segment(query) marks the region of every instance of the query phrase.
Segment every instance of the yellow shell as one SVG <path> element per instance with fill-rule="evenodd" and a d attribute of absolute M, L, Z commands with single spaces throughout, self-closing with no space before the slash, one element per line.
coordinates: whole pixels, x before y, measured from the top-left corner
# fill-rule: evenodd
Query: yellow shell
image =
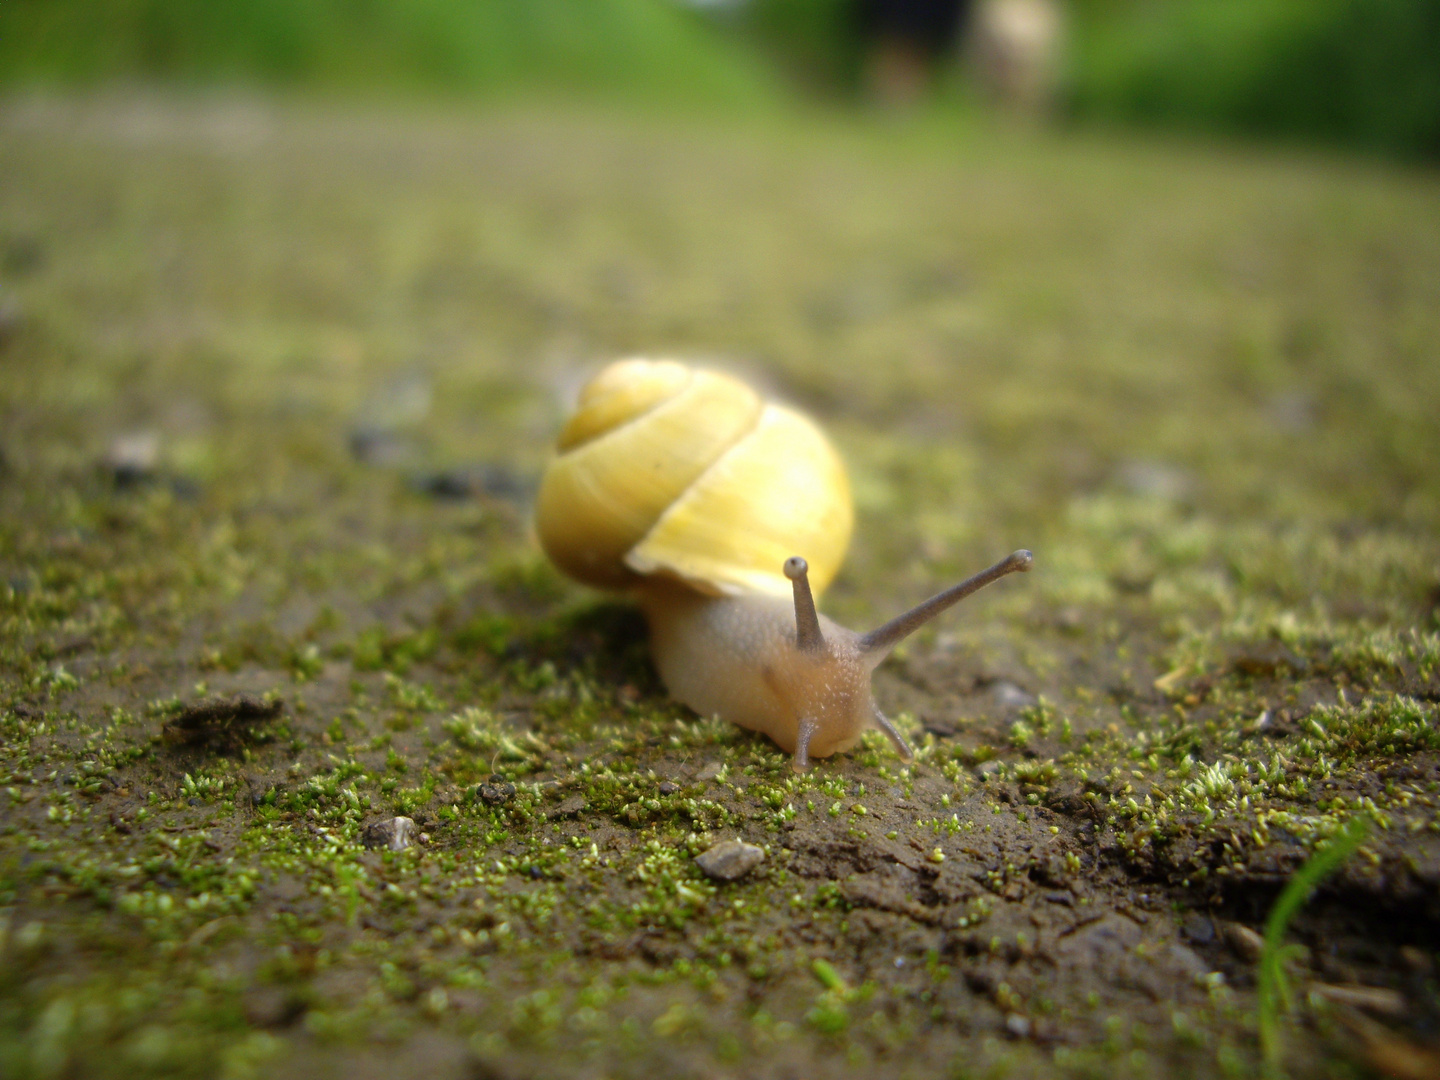
<path fill-rule="evenodd" d="M 554 563 L 576 580 L 602 587 L 625 587 L 650 574 L 672 577 L 710 594 L 761 593 L 788 596 L 792 587 L 781 571 L 785 558 L 799 554 L 809 561 L 811 586 L 818 593 L 834 578 L 843 560 L 853 525 L 851 498 L 843 463 L 816 424 L 794 410 L 762 401 L 752 389 L 730 376 L 665 360 L 629 359 L 610 364 L 583 389 L 576 411 L 559 435 L 557 456 L 544 475 L 537 500 L 536 523 L 541 544 Z"/>

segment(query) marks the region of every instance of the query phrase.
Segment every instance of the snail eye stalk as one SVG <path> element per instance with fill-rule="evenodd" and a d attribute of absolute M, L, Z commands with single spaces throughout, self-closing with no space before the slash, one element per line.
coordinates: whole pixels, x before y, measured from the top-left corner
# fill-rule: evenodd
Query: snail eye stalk
<path fill-rule="evenodd" d="M 1029 571 L 1033 565 L 1033 553 L 1022 548 L 999 562 L 925 601 L 914 608 L 898 616 L 861 638 L 859 644 L 861 652 L 874 658 L 876 663 L 890 652 L 899 642 L 939 614 L 978 590 L 1011 573 Z"/>
<path fill-rule="evenodd" d="M 784 562 L 783 573 L 792 582 L 796 615 L 796 644 L 799 651 L 811 653 L 822 652 L 826 649 L 826 643 L 820 628 L 818 617 L 808 577 L 808 565 L 804 557 L 794 556 Z"/>

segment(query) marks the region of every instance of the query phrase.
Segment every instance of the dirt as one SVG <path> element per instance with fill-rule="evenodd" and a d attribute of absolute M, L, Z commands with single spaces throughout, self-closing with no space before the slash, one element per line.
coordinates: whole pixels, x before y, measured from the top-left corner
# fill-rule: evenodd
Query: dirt
<path fill-rule="evenodd" d="M 1440 562 L 1439 188 L 1433 175 L 1364 164 L 987 128 L 968 119 L 908 127 L 823 117 L 743 126 L 566 113 L 354 114 L 314 105 L 135 97 L 0 102 L 0 731 L 0 1071 L 9 1076 L 710 1076 L 1257 1076 L 1256 959 L 1268 909 L 1299 865 L 1357 816 L 1369 837 L 1296 918 L 1284 1068 L 1293 1076 L 1422 1075 L 1440 1052 Z M 907 766 L 878 737 L 798 778 L 775 745 L 666 700 L 633 607 L 566 583 L 531 542 L 528 501 L 569 394 L 595 364 L 634 350 L 721 359 L 819 415 L 854 472 L 860 525 L 848 567 L 821 606 L 862 629 L 1020 545 L 1036 551 L 1036 572 L 1000 583 L 913 639 L 877 674 L 876 696 L 919 750 Z M 729 837 L 762 846 L 766 859 L 735 883 L 711 881 L 693 859 Z M 414 844 L 366 848 L 366 830 L 399 815 L 416 822 Z"/>

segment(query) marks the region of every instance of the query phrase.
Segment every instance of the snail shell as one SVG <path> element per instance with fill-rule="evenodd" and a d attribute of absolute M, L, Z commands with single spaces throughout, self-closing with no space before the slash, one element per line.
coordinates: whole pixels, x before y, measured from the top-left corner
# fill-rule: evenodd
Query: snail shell
<path fill-rule="evenodd" d="M 603 588 L 626 588 L 651 575 L 673 578 L 707 595 L 789 595 L 792 587 L 780 568 L 797 550 L 807 553 L 813 589 L 820 593 L 840 569 L 853 527 L 853 512 L 845 466 L 816 424 L 794 410 L 762 400 L 749 386 L 727 375 L 666 360 L 627 359 L 610 364 L 583 389 L 576 410 L 560 433 L 557 458 L 543 477 L 537 500 L 536 521 L 540 542 L 551 560 L 574 579 Z"/>

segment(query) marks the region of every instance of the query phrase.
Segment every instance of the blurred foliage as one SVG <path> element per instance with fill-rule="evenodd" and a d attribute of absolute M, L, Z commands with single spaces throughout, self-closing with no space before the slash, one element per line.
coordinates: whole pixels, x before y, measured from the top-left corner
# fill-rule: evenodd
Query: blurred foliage
<path fill-rule="evenodd" d="M 766 101 L 769 82 L 762 66 L 687 8 L 670 0 L 304 0 L 6 0 L 0 7 L 0 81 L 81 83 L 120 78 L 164 78 L 202 83 L 246 81 L 365 91 L 407 90 L 493 94 L 515 91 L 595 92 L 728 103 Z"/>
<path fill-rule="evenodd" d="M 1435 0 L 1074 0 L 1071 101 L 1080 115 L 1194 128 L 1295 137 L 1359 146 L 1415 157 L 1440 157 L 1440 3 Z"/>
<path fill-rule="evenodd" d="M 807 90 L 850 96 L 860 84 L 865 50 L 854 0 L 757 0 L 708 6 L 709 16 L 679 0 L 160 0 L 7 0 L 0 4 L 0 83 L 89 83 L 115 79 L 158 78 L 202 84 L 245 81 L 369 93 L 408 91 L 488 96 L 538 91 L 716 104 L 776 102 L 776 70 Z M 1080 118 L 1290 138 L 1356 146 L 1412 158 L 1440 158 L 1440 0 L 1068 0 L 1071 42 L 1064 106 Z"/>
<path fill-rule="evenodd" d="M 858 85 L 863 59 L 863 48 L 855 12 L 856 0 L 750 0 L 738 11 L 738 19 L 745 33 L 786 70 L 808 88 L 831 91 L 852 90 Z"/>

